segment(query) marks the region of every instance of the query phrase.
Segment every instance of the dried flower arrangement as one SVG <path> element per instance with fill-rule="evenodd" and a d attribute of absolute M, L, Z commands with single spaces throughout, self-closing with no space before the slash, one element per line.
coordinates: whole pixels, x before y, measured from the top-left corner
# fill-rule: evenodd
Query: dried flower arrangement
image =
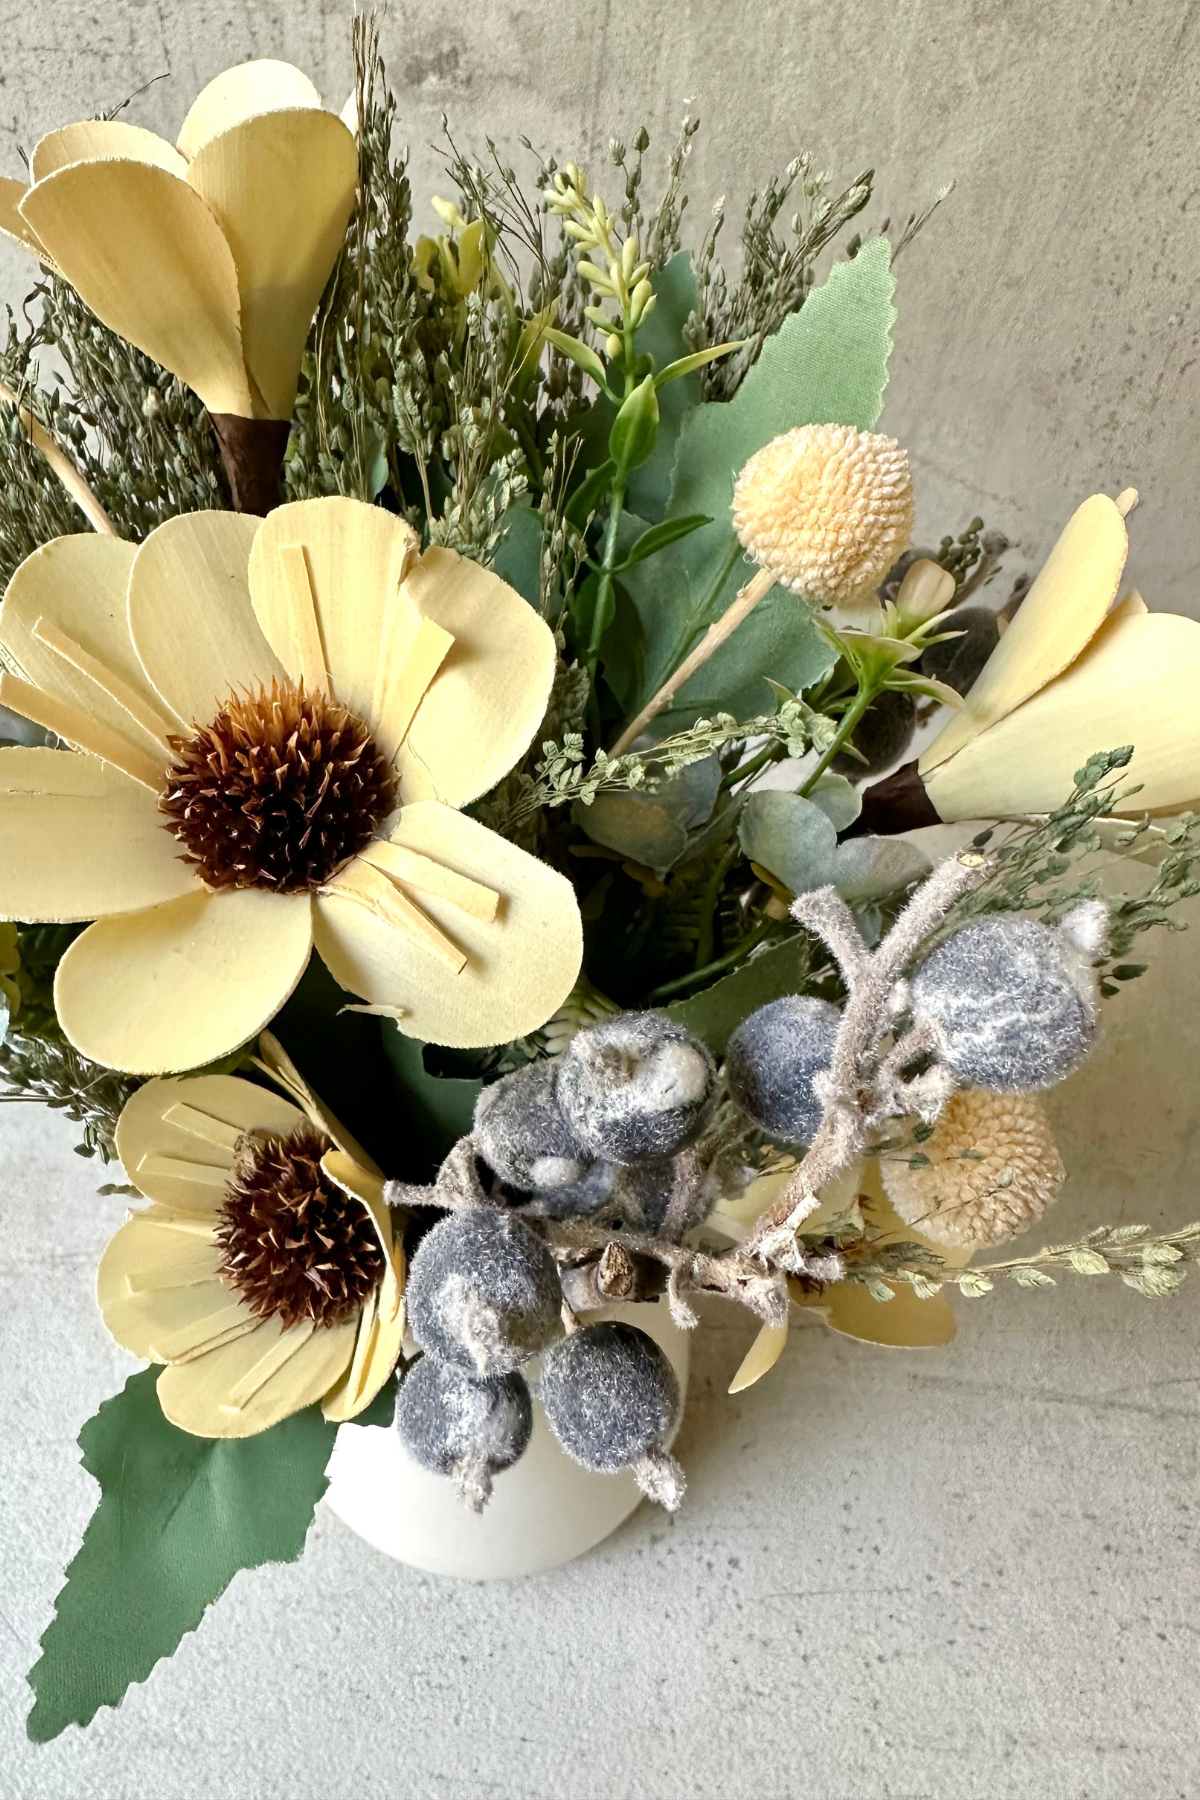
<path fill-rule="evenodd" d="M 681 1393 L 660 1347 L 632 1321 L 588 1320 L 597 1306 L 655 1301 L 691 1330 L 696 1294 L 735 1300 L 762 1325 L 730 1391 L 763 1377 L 782 1353 L 795 1305 L 860 1339 L 917 1346 L 954 1334 L 947 1295 L 1112 1271 L 1143 1295 L 1173 1293 L 1200 1247 L 1200 1224 L 1167 1234 L 1099 1225 L 1078 1242 L 994 1259 L 1055 1200 L 1065 1171 L 1037 1097 L 1088 1056 L 1137 938 L 1200 888 L 1199 626 L 1120 592 L 1133 490 L 1079 505 L 1041 572 L 996 607 L 979 602 L 1009 546 L 977 519 L 933 552 L 913 548 L 914 494 L 905 450 L 877 432 L 892 337 L 895 251 L 884 234 L 842 236 L 872 197 L 869 173 L 836 197 L 805 157 L 750 201 L 736 278 L 717 263 L 720 214 L 695 257 L 681 245 L 689 123 L 656 208 L 643 195 L 645 135 L 613 148 L 616 210 L 574 164 L 534 159 L 532 198 L 489 139 L 482 162 L 449 145 L 441 234 L 411 238 L 409 186 L 374 30 L 355 25 L 356 90 L 340 118 L 289 65 L 253 62 L 223 73 L 193 103 L 174 146 L 113 115 L 50 132 L 0 194 L 0 226 L 41 261 L 35 304 L 1 347 L 0 683 L 0 1069 L 10 1097 L 46 1099 L 83 1125 L 82 1154 L 120 1159 L 139 1204 L 101 1258 L 98 1304 L 115 1341 L 149 1364 L 83 1428 L 80 1444 L 103 1492 L 33 1670 L 35 1738 L 87 1721 L 172 1651 L 238 1569 L 300 1554 L 339 1424 L 392 1424 L 409 1454 L 478 1509 L 528 1445 L 536 1400 L 565 1455 L 601 1476 L 624 1470 L 669 1509 L 685 1488 L 671 1450 Z M 1151 866 L 1137 893 L 1101 896 L 1095 854 Z M 933 864 L 925 827 L 964 822 L 950 856 Z"/>

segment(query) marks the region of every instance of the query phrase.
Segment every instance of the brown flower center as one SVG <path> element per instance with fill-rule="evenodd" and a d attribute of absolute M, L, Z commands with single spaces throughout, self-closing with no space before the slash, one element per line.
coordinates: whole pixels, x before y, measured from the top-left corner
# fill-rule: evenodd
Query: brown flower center
<path fill-rule="evenodd" d="M 324 694 L 273 682 L 271 688 L 229 699 L 212 722 L 190 738 L 171 738 L 174 758 L 159 805 L 186 854 L 210 889 L 260 887 L 291 894 L 320 887 L 365 846 L 397 801 L 397 779 L 361 719 Z"/>
<path fill-rule="evenodd" d="M 222 1250 L 221 1275 L 242 1294 L 253 1312 L 264 1318 L 278 1316 L 285 1327 L 311 1319 L 318 1326 L 337 1325 L 358 1309 L 384 1273 L 384 1255 L 368 1211 L 329 1180 L 320 1167 L 320 1158 L 332 1147 L 329 1139 L 307 1124 L 287 1136 L 251 1136 L 243 1141 L 220 1218 L 217 1240 Z"/>

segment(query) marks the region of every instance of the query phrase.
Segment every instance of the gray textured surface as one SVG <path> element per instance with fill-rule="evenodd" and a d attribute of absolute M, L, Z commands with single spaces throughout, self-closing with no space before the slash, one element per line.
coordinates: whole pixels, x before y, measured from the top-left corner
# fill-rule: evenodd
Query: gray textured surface
<path fill-rule="evenodd" d="M 1196 1739 L 1200 1285 L 1165 1303 L 1082 1280 L 1052 1296 L 1007 1290 L 962 1306 L 958 1343 L 917 1357 L 870 1350 L 806 1327 L 768 1381 L 733 1401 L 722 1393 L 750 1335 L 742 1320 L 715 1311 L 700 1341 L 692 1405 L 679 1447 L 693 1490 L 675 1523 L 643 1511 L 607 1545 L 564 1572 L 508 1586 L 454 1586 L 386 1564 L 322 1514 L 301 1565 L 240 1576 L 203 1626 L 118 1712 L 36 1750 L 23 1739 L 24 1676 L 94 1499 L 72 1439 L 129 1364 L 104 1338 L 91 1298 L 94 1263 L 122 1203 L 94 1197 L 99 1173 L 70 1154 L 71 1130 L 30 1107 L 0 1114 L 0 1796 L 23 1800 L 359 1800 L 363 1796 L 751 1800 L 1191 1800 L 1200 1790 Z M 976 507 L 1041 553 L 1069 508 L 1095 484 L 1142 486 L 1133 566 L 1151 602 L 1194 609 L 1195 530 L 1197 17 L 1191 5 L 1088 0 L 829 5 L 523 4 L 418 3 L 392 9 L 384 33 L 414 147 L 433 139 L 443 106 L 465 139 L 489 130 L 588 151 L 644 116 L 662 145 L 690 96 L 707 125 L 695 162 L 696 198 L 758 178 L 806 142 L 847 176 L 875 161 L 882 211 L 906 212 L 954 174 L 960 191 L 900 264 L 902 313 L 888 424 L 913 446 L 926 528 L 957 528 Z M 9 173 L 43 127 L 110 105 L 169 64 L 173 77 L 136 103 L 131 117 L 170 128 L 199 83 L 236 56 L 274 51 L 304 63 L 339 101 L 348 77 L 343 6 L 109 3 L 1 7 L 0 162 Z M 1157 941 L 1155 971 L 1113 1006 L 1101 1053 L 1052 1103 L 1073 1179 L 1054 1231 L 1096 1218 L 1175 1220 L 1200 1212 L 1195 1098 L 1200 1004 L 1195 937 Z M 0 285 L 15 300 L 24 273 L 7 257 Z M 432 153 L 420 149 L 417 193 L 428 192 Z"/>
<path fill-rule="evenodd" d="M 869 223 L 908 217 L 953 177 L 958 191 L 899 263 L 901 314 L 886 423 L 913 451 L 922 532 L 958 531 L 976 509 L 1039 559 L 1074 505 L 1095 487 L 1139 486 L 1144 500 L 1134 525 L 1133 573 L 1152 605 L 1196 611 L 1195 420 L 1200 392 L 1196 144 L 1200 118 L 1200 17 L 1186 0 L 906 0 L 752 0 L 498 0 L 414 0 L 384 8 L 384 45 L 413 156 L 418 226 L 436 224 L 421 202 L 438 187 L 435 149 L 444 110 L 459 141 L 479 145 L 486 131 L 515 147 L 517 132 L 602 171 L 608 137 L 647 123 L 662 161 L 687 108 L 704 121 L 693 161 L 693 230 L 702 230 L 712 198 L 728 193 L 732 239 L 743 193 L 805 147 L 847 181 L 868 165 L 880 172 Z M 124 115 L 173 136 L 196 89 L 228 63 L 248 55 L 283 55 L 307 68 L 336 106 L 349 90 L 348 0 L 292 0 L 236 6 L 225 0 L 2 0 L 4 54 L 0 80 L 0 169 L 11 175 L 45 128 L 112 107 L 149 80 L 170 71 Z M 0 250 L 0 294 L 16 302 L 28 286 L 19 251 Z"/>

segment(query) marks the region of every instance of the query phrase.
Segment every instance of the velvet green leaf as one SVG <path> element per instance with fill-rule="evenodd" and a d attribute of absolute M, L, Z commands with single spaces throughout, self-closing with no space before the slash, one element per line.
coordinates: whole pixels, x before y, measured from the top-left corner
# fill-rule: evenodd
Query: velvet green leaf
<path fill-rule="evenodd" d="M 633 632 L 641 639 L 641 655 L 620 658 L 608 677 L 627 716 L 640 709 L 729 603 L 751 573 L 732 528 L 730 509 L 736 476 L 750 455 L 786 430 L 805 423 L 836 422 L 870 430 L 881 411 L 894 318 L 890 244 L 879 238 L 864 245 L 854 260 L 835 266 L 825 282 L 765 345 L 731 402 L 693 406 L 681 424 L 667 518 L 707 513 L 713 521 L 625 574 L 630 604 L 618 610 L 611 635 Z M 682 690 L 655 728 L 670 731 L 718 707 L 742 716 L 762 710 L 768 674 L 794 690 L 811 685 L 832 665 L 833 651 L 817 633 L 800 598 L 777 588 Z"/>
<path fill-rule="evenodd" d="M 83 1466 L 100 1483 L 101 1497 L 56 1603 L 56 1615 L 42 1637 L 42 1655 L 28 1677 L 37 1697 L 26 1726 L 34 1741 L 50 1741 L 72 1723 L 87 1724 L 101 1706 L 117 1706 L 130 1685 L 144 1681 L 159 1660 L 170 1656 L 240 1569 L 295 1560 L 302 1551 L 316 1504 L 326 1489 L 325 1472 L 336 1430 L 313 1406 L 259 1435 L 239 1440 L 210 1440 L 186 1434 L 164 1419 L 155 1390 L 160 1369 L 152 1367 L 130 1377 L 121 1393 L 103 1403 L 79 1434 Z"/>

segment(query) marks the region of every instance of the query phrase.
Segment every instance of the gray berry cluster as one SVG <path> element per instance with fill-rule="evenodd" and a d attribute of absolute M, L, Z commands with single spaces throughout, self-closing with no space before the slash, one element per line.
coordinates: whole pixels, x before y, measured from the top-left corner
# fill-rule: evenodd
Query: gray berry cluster
<path fill-rule="evenodd" d="M 740 1107 L 761 1130 L 789 1144 L 802 1145 L 811 1142 L 821 1122 L 823 1106 L 814 1088 L 815 1078 L 830 1067 L 842 1015 L 831 1003 L 812 997 L 788 996 L 772 1001 L 748 1016 L 732 1035 L 727 1048 L 725 1072 L 731 1094 Z"/>
<path fill-rule="evenodd" d="M 405 1445 L 418 1462 L 431 1471 L 452 1478 L 459 1493 L 475 1511 L 480 1511 L 490 1496 L 494 1475 L 512 1466 L 526 1450 L 532 1430 L 532 1407 L 528 1384 L 518 1372 L 480 1378 L 457 1365 L 426 1354 L 409 1370 L 400 1389 L 395 1422 Z"/>
<path fill-rule="evenodd" d="M 1059 930 L 1018 914 L 997 914 L 962 927 L 932 951 L 911 982 L 913 1020 L 932 1024 L 941 1061 L 958 1082 L 997 1092 L 1025 1091 L 1053 1086 L 1075 1070 L 1092 1049 L 1098 1030 L 1098 992 L 1093 960 L 1097 945 L 1090 908 L 1079 908 Z"/>
<path fill-rule="evenodd" d="M 663 1221 L 674 1183 L 674 1158 L 695 1140 L 711 1116 L 716 1088 L 716 1067 L 704 1043 L 664 1013 L 644 1012 L 616 1016 L 577 1033 L 561 1057 L 532 1063 L 486 1088 L 477 1103 L 473 1136 L 476 1151 L 498 1180 L 511 1203 L 533 1216 L 555 1219 L 611 1214 L 629 1228 L 655 1230 Z"/>

